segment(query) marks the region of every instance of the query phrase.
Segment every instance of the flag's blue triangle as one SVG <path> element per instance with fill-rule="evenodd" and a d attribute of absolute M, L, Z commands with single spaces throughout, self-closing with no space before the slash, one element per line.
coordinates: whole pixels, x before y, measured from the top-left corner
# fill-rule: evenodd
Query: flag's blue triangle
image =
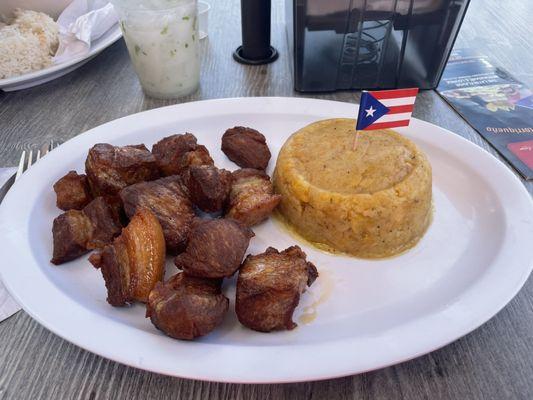
<path fill-rule="evenodd" d="M 357 122 L 356 130 L 363 130 L 375 122 L 384 115 L 388 113 L 389 109 L 380 102 L 368 92 L 362 92 Z"/>

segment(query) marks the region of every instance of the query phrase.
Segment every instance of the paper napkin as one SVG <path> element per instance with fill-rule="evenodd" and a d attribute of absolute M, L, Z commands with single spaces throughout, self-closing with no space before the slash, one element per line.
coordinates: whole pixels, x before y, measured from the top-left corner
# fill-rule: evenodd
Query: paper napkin
<path fill-rule="evenodd" d="M 113 6 L 107 1 L 103 0 L 74 0 L 61 14 L 57 21 L 59 28 L 59 47 L 53 59 L 54 64 L 61 63 L 73 58 L 82 56 L 90 51 L 91 42 L 97 39 L 118 22 L 118 17 L 114 10 Z"/>
<path fill-rule="evenodd" d="M 0 322 L 4 320 L 9 317 L 20 309 L 20 306 L 12 299 L 0 280 Z M 15 172 L 17 168 L 0 168 L 0 188 Z"/>

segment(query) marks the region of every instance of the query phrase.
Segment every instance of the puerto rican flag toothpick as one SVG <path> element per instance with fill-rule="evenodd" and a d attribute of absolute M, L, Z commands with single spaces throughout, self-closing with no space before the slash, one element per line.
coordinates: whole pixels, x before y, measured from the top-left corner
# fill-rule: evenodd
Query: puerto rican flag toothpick
<path fill-rule="evenodd" d="M 408 126 L 414 106 L 418 88 L 412 88 L 408 89 L 401 89 L 377 91 L 363 91 L 361 97 L 356 130 L 372 130 Z"/>
<path fill-rule="evenodd" d="M 353 147 L 355 149 L 357 142 L 358 136 L 357 132 L 363 130 L 373 130 L 408 126 L 410 121 L 411 116 L 418 91 L 418 88 L 409 88 L 407 89 L 401 89 L 377 91 L 363 91 L 361 96 L 356 128 L 356 135 Z"/>

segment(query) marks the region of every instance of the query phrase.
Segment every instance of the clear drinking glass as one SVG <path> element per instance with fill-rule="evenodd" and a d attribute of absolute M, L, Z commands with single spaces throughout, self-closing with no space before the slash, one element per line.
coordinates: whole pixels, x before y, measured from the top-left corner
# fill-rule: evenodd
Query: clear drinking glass
<path fill-rule="evenodd" d="M 119 16 L 121 29 L 135 70 L 146 95 L 157 98 L 175 98 L 185 96 L 197 90 L 199 84 L 200 70 L 198 21 L 197 0 L 111 0 Z"/>
<path fill-rule="evenodd" d="M 198 3 L 198 22 L 199 36 L 201 40 L 208 36 L 208 21 L 210 6 L 210 4 L 200 0 Z"/>

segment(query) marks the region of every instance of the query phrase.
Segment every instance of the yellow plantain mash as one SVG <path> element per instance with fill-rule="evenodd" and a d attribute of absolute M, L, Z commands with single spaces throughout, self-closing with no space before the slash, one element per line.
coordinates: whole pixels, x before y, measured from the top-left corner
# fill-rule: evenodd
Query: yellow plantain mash
<path fill-rule="evenodd" d="M 413 142 L 391 130 L 360 131 L 356 150 L 352 149 L 355 132 L 355 119 L 330 119 L 313 123 L 296 132 L 286 141 L 279 154 L 273 178 L 275 191 L 283 196 L 278 210 L 289 226 L 306 239 L 332 251 L 338 251 L 362 258 L 380 258 L 396 255 L 414 246 L 425 232 L 431 220 L 432 210 L 432 177 L 431 166 L 423 153 Z"/>

